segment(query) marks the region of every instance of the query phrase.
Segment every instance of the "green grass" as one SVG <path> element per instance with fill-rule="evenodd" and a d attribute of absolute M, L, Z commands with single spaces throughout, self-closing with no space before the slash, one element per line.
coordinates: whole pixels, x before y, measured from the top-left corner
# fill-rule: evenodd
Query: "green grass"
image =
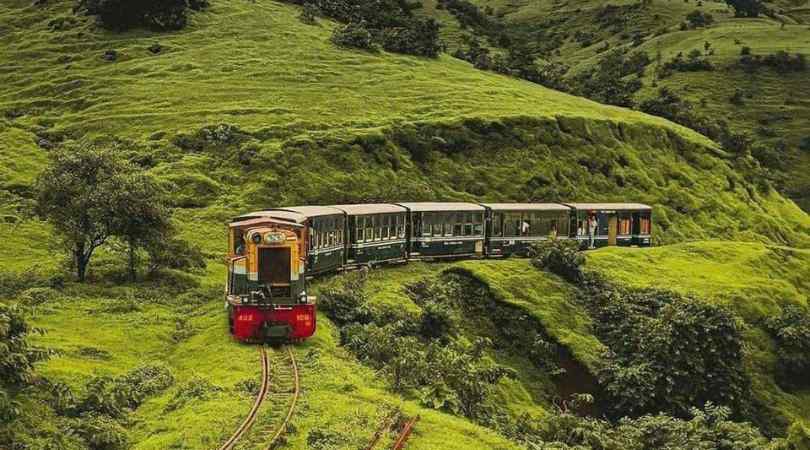
<path fill-rule="evenodd" d="M 328 41 L 333 23 L 322 20 L 318 26 L 306 25 L 297 20 L 298 8 L 273 1 L 239 2 L 214 1 L 209 11 L 195 15 L 188 30 L 167 35 L 138 31 L 118 34 L 95 31 L 86 18 L 70 30 L 51 31 L 47 24 L 53 16 L 69 15 L 70 1 L 49 2 L 46 8 L 33 8 L 24 0 L 13 0 L 0 7 L 6 31 L 2 36 L 4 72 L 0 72 L 0 108 L 24 111 L 25 115 L 13 121 L 13 126 L 32 129 L 39 124 L 80 134 L 109 133 L 132 139 L 146 139 L 154 133 L 196 129 L 213 123 L 230 122 L 246 129 L 262 129 L 281 134 L 311 132 L 365 130 L 403 121 L 449 120 L 467 117 L 493 118 L 518 115 L 547 116 L 571 116 L 667 125 L 665 121 L 618 108 L 609 107 L 502 76 L 470 70 L 469 65 L 446 55 L 434 60 L 383 53 L 375 54 L 337 49 Z M 116 49 L 121 55 L 116 63 L 105 62 L 100 56 L 108 49 Z M 167 50 L 154 56 L 146 48 L 159 41 Z M 61 56 L 70 60 L 63 63 L 57 62 Z"/>
<path fill-rule="evenodd" d="M 71 287 L 64 298 L 41 308 L 31 322 L 47 332 L 34 342 L 59 351 L 59 355 L 37 367 L 38 373 L 53 381 L 63 381 L 79 392 L 92 376 L 122 374 L 142 363 L 158 362 L 168 365 L 176 378 L 176 383 L 165 392 L 149 399 L 132 414 L 133 426 L 128 430 L 135 449 L 212 448 L 222 443 L 241 421 L 252 403 L 252 397 L 234 388 L 239 381 L 259 378 L 259 357 L 254 346 L 236 343 L 228 336 L 220 299 L 204 298 L 200 304 L 185 304 L 175 299 L 160 298 L 155 302 L 138 301 L 139 309 L 131 312 L 104 312 L 125 302 L 127 288 L 81 288 Z M 421 449 L 512 448 L 516 447 L 493 432 L 452 416 L 426 409 L 387 392 L 379 375 L 358 363 L 338 345 L 337 329 L 323 316 L 319 316 L 319 333 L 312 339 L 294 348 L 301 370 L 303 392 L 289 437 L 289 448 L 307 449 L 309 432 L 320 430 L 335 433 L 341 438 L 341 448 L 357 448 L 367 444 L 386 410 L 398 406 L 408 415 L 420 415 L 421 419 L 408 446 Z M 166 407 L 179 387 L 197 377 L 222 388 L 204 400 L 192 400 L 177 410 L 166 412 Z M 170 339 L 177 317 L 189 317 L 196 334 L 178 343 Z M 283 406 L 271 404 L 255 427 L 273 427 Z M 221 270 L 205 279 L 207 285 L 221 279 Z M 41 405 L 32 404 L 28 413 Z M 386 436 L 383 443 L 391 441 L 393 436 Z M 108 357 L 91 356 L 105 353 Z"/>

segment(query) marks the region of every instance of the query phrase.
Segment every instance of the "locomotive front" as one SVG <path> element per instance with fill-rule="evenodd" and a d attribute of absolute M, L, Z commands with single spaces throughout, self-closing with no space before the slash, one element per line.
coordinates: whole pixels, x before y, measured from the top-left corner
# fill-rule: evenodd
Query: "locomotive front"
<path fill-rule="evenodd" d="M 315 330 L 316 320 L 314 299 L 306 295 L 306 281 L 304 272 L 305 230 L 301 224 L 266 218 L 256 218 L 232 223 L 229 228 L 229 261 L 226 300 L 230 331 L 235 338 L 242 341 L 259 342 L 270 340 L 283 340 L 298 341 L 311 336 Z"/>

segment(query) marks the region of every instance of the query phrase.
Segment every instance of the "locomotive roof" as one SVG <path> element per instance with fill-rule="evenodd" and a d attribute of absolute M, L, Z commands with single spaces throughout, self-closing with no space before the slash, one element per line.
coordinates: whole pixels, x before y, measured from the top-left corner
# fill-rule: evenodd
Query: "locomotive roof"
<path fill-rule="evenodd" d="M 286 226 L 299 227 L 303 227 L 303 225 L 296 223 L 289 223 L 289 221 L 283 220 L 275 220 L 275 218 L 267 217 L 245 217 L 243 218 L 238 218 L 233 222 L 228 225 L 231 227 L 247 227 L 270 224 L 276 223 L 279 224 L 283 224 Z"/>
<path fill-rule="evenodd" d="M 653 209 L 649 205 L 638 203 L 565 203 L 563 204 L 579 210 L 649 210 Z"/>
<path fill-rule="evenodd" d="M 398 203 L 396 204 L 409 209 L 410 211 L 417 212 L 446 211 L 482 211 L 486 208 L 478 204 L 461 202 L 408 202 L 406 203 Z"/>
<path fill-rule="evenodd" d="M 484 206 L 493 210 L 508 211 L 526 210 L 553 211 L 570 211 L 569 207 L 561 204 L 551 203 L 480 203 Z"/>
<path fill-rule="evenodd" d="M 399 205 L 393 204 L 348 204 L 344 205 L 332 205 L 332 207 L 343 211 L 350 215 L 376 214 L 391 213 L 402 213 L 407 212 L 405 208 Z"/>

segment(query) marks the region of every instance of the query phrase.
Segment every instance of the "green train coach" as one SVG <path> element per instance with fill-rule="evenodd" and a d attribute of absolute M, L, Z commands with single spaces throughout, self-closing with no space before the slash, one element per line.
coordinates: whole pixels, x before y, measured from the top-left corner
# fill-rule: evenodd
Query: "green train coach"
<path fill-rule="evenodd" d="M 641 203 L 475 203 L 453 202 L 408 202 L 404 203 L 282 207 L 258 211 L 236 217 L 229 225 L 229 266 L 226 287 L 226 304 L 231 332 L 240 341 L 258 341 L 270 339 L 303 340 L 315 332 L 315 301 L 306 292 L 306 279 L 312 276 L 356 268 L 418 260 L 477 258 L 498 258 L 527 255 L 533 244 L 548 239 L 575 239 L 583 249 L 607 246 L 651 246 L 652 208 Z"/>

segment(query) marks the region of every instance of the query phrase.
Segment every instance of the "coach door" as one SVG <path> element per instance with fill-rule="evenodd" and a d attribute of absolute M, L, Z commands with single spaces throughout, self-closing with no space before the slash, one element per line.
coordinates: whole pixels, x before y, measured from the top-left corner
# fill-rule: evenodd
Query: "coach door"
<path fill-rule="evenodd" d="M 617 245 L 617 236 L 618 224 L 617 217 L 614 213 L 608 217 L 608 245 L 613 246 Z"/>

